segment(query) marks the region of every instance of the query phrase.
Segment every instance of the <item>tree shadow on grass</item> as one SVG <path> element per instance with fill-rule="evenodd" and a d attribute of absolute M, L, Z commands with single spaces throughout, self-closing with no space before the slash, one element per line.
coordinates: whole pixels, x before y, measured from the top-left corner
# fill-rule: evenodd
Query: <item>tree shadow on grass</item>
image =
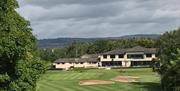
<path fill-rule="evenodd" d="M 161 88 L 160 83 L 148 82 L 135 82 L 131 84 L 137 85 L 141 88 L 140 89 L 139 91 L 162 91 Z"/>

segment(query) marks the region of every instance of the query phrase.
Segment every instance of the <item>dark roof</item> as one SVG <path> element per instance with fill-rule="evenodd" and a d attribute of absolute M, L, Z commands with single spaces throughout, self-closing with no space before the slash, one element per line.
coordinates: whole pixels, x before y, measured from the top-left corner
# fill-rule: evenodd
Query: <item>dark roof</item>
<path fill-rule="evenodd" d="M 79 58 L 59 58 L 61 59 L 56 59 L 58 60 L 54 61 L 55 63 L 60 62 L 75 62 L 79 60 Z"/>
<path fill-rule="evenodd" d="M 123 49 L 118 49 L 107 52 L 101 54 L 124 54 L 128 52 L 144 52 L 145 54 L 150 53 L 156 53 L 156 48 L 147 48 L 139 46 L 134 46 L 136 47 Z"/>
<path fill-rule="evenodd" d="M 54 62 L 54 63 L 63 62 L 75 62 L 73 63 L 78 62 L 98 62 L 98 58 L 61 58 L 55 61 Z"/>
<path fill-rule="evenodd" d="M 99 54 L 84 54 L 86 55 L 82 55 L 81 58 L 98 58 Z"/>
<path fill-rule="evenodd" d="M 124 54 L 125 52 L 125 50 L 123 49 L 115 49 L 117 50 L 114 50 L 107 52 L 101 54 Z"/>
<path fill-rule="evenodd" d="M 80 58 L 79 61 L 82 62 L 98 62 L 98 58 Z"/>

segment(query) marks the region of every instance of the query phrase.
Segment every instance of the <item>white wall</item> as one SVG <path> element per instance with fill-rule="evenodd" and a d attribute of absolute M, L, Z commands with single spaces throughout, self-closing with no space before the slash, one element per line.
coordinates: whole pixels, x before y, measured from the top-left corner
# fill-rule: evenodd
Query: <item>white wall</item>
<path fill-rule="evenodd" d="M 90 63 L 86 62 L 82 64 L 80 63 L 76 64 L 76 63 L 69 64 L 71 63 L 67 63 L 61 64 L 63 63 L 57 64 L 58 63 L 53 63 L 54 66 L 55 64 L 55 68 L 68 69 L 72 66 L 75 67 L 86 67 L 84 68 L 93 67 L 98 67 L 98 63 L 94 64 L 95 63 Z"/>
<path fill-rule="evenodd" d="M 100 55 L 100 61 L 113 61 L 111 60 L 116 61 L 152 61 L 155 57 L 156 59 L 155 54 L 152 54 L 152 57 L 146 57 L 145 53 L 144 55 L 144 59 L 131 59 L 127 58 L 127 54 L 124 54 L 124 58 L 119 58 L 118 55 L 115 55 L 115 58 L 110 58 L 110 55 L 107 55 L 107 58 L 103 58 L 103 55 Z"/>
<path fill-rule="evenodd" d="M 130 67 L 131 65 L 131 61 L 122 61 L 122 67 Z"/>
<path fill-rule="evenodd" d="M 111 59 L 113 58 L 110 58 L 110 55 L 107 55 L 107 58 L 103 58 L 103 55 L 100 56 L 100 61 L 113 61 L 111 60 L 116 61 L 124 61 L 124 58 L 119 58 L 118 55 L 115 55 L 115 58 Z"/>

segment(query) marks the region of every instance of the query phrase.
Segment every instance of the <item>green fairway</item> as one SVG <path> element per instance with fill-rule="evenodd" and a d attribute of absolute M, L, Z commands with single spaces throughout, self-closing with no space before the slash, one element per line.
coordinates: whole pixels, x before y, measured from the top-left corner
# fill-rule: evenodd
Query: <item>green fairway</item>
<path fill-rule="evenodd" d="M 42 77 L 38 83 L 38 87 L 39 91 L 160 91 L 160 85 L 159 80 L 160 80 L 159 76 L 155 73 L 154 74 L 150 68 L 138 68 L 132 69 L 132 68 L 130 69 L 111 69 L 113 70 L 96 69 L 88 70 L 84 72 L 68 71 L 49 71 Z M 80 80 L 89 80 L 87 79 L 93 80 L 97 79 L 98 80 L 109 80 L 114 77 L 120 75 L 136 76 L 140 77 L 137 82 L 135 83 L 127 83 L 115 82 L 115 84 L 102 85 L 84 86 L 79 86 L 79 84 L 78 84 Z"/>

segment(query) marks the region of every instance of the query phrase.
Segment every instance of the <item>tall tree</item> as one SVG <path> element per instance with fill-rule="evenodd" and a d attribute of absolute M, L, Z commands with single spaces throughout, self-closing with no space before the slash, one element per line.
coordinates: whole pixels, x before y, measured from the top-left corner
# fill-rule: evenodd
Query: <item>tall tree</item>
<path fill-rule="evenodd" d="M 18 4 L 16 0 L 1 0 L 0 3 L 0 91 L 34 91 L 36 88 L 36 82 L 38 78 L 39 78 L 41 73 L 44 73 L 44 64 L 35 57 L 36 45 L 36 39 L 32 34 L 32 30 L 30 27 L 30 23 L 27 21 L 16 12 L 15 9 L 18 8 Z"/>
<path fill-rule="evenodd" d="M 86 54 L 87 49 L 89 45 L 88 43 L 83 43 L 74 41 L 74 42 L 71 43 L 65 47 L 65 57 L 79 57 L 84 54 Z"/>
<path fill-rule="evenodd" d="M 180 28 L 174 31 L 164 33 L 159 40 L 158 42 L 157 40 L 158 51 L 158 55 L 160 59 L 160 63 L 161 63 L 159 72 L 161 75 L 162 87 L 164 91 L 175 91 L 176 87 L 180 88 L 180 84 L 177 83 L 180 83 L 180 81 L 177 80 L 176 77 L 179 77 L 180 69 L 179 64 L 180 66 L 180 61 L 179 57 L 180 51 L 179 53 L 180 45 Z M 177 91 L 179 91 L 178 89 Z"/>
<path fill-rule="evenodd" d="M 170 61 L 170 65 L 172 66 L 168 67 L 168 68 L 166 72 L 162 75 L 162 82 L 163 90 L 166 91 L 179 91 L 180 89 L 180 78 L 179 80 L 180 76 L 180 49 L 177 49 L 178 53 L 174 55 L 174 59 L 171 59 Z"/>

